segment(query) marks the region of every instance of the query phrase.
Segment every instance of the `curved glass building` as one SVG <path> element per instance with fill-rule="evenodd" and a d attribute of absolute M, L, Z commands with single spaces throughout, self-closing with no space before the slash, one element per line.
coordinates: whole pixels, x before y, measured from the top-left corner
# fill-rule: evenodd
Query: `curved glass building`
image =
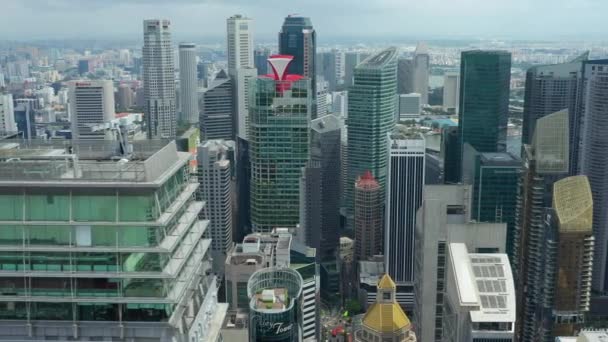
<path fill-rule="evenodd" d="M 249 318 L 249 341 L 267 341 L 284 342 L 299 341 L 301 333 L 301 320 L 299 316 L 299 307 L 301 303 L 303 280 L 301 274 L 290 268 L 283 268 L 273 267 L 259 270 L 250 277 L 247 287 L 247 294 L 250 301 L 249 306 L 250 311 Z"/>

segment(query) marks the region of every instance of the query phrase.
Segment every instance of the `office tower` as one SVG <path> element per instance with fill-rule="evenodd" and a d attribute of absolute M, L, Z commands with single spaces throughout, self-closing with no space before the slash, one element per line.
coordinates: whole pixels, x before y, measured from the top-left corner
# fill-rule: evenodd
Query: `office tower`
<path fill-rule="evenodd" d="M 316 73 L 321 76 L 328 84 L 328 88 L 329 92 L 335 91 L 342 78 L 344 74 L 344 54 L 339 51 L 334 49 L 328 52 L 323 52 L 318 54 L 317 59 L 317 69 Z"/>
<path fill-rule="evenodd" d="M 421 95 L 421 103 L 424 105 L 428 104 L 428 90 L 429 84 L 430 62 L 430 58 L 427 46 L 423 43 L 419 43 L 416 48 L 413 60 L 413 70 L 414 74 L 413 81 L 414 92 Z"/>
<path fill-rule="evenodd" d="M 459 90 L 460 84 L 460 76 L 458 72 L 447 72 L 444 74 L 443 97 L 443 109 L 448 112 L 456 115 L 459 111 L 459 98 L 460 94 Z"/>
<path fill-rule="evenodd" d="M 134 158 L 119 162 L 126 155 L 113 153 L 119 150 L 118 141 L 104 151 L 98 142 L 75 141 L 76 156 L 61 143 L 57 148 L 45 142 L 44 151 L 32 145 L 1 153 L 4 161 L 10 156 L 12 160 L 0 162 L 2 185 L 0 219 L 9 224 L 0 231 L 2 248 L 14 251 L 2 253 L 2 271 L 0 277 L 4 288 L 11 289 L 11 294 L 0 297 L 0 339 L 5 340 L 111 340 L 184 341 L 195 335 L 205 341 L 218 341 L 218 329 L 207 329 L 222 322 L 228 305 L 217 303 L 217 284 L 214 276 L 209 275 L 211 264 L 208 251 L 211 241 L 203 237 L 210 222 L 197 219 L 205 204 L 193 199 L 199 185 L 190 181 L 189 166 L 190 154 L 177 151 L 175 142 L 148 141 L 131 144 Z M 35 222 L 54 222 L 42 226 L 29 224 Z"/>
<path fill-rule="evenodd" d="M 299 222 L 299 181 L 301 170 L 306 164 L 309 158 L 309 124 L 313 107 L 313 100 L 311 82 L 307 77 L 287 73 L 292 56 L 277 55 L 268 59 L 275 74 L 257 77 L 254 87 L 253 99 L 250 105 L 250 131 L 251 187 L 251 217 L 253 231 L 270 231 L 273 227 L 295 227 Z"/>
<path fill-rule="evenodd" d="M 134 102 L 134 93 L 129 84 L 120 84 L 118 88 L 116 100 L 117 105 L 119 110 L 124 111 L 129 109 L 133 106 Z"/>
<path fill-rule="evenodd" d="M 115 107 L 113 85 L 111 80 L 102 80 L 92 81 L 84 80 L 82 81 L 73 81 L 69 83 L 70 115 L 73 139 L 79 140 L 104 139 L 105 135 L 105 131 L 94 131 L 92 126 L 107 123 L 114 119 L 115 115 Z"/>
<path fill-rule="evenodd" d="M 506 254 L 488 253 L 470 253 L 465 243 L 449 243 L 448 248 L 447 277 L 444 308 L 443 341 L 448 342 L 474 341 L 501 342 L 515 341 L 516 300 L 515 295 L 514 280 L 509 260 Z"/>
<path fill-rule="evenodd" d="M 83 59 L 78 61 L 78 73 L 81 75 L 86 74 L 90 72 L 90 61 L 87 59 Z"/>
<path fill-rule="evenodd" d="M 206 140 L 199 145 L 197 154 L 199 190 L 197 194 L 197 200 L 205 201 L 206 205 L 205 211 L 200 213 L 201 218 L 210 221 L 208 232 L 212 240 L 211 249 L 214 262 L 214 273 L 223 275 L 223 267 L 227 252 L 232 248 L 233 214 L 232 208 L 233 194 L 231 180 L 231 164 L 227 153 L 234 148 L 234 143 L 221 140 Z"/>
<path fill-rule="evenodd" d="M 553 204 L 551 210 L 546 210 L 542 260 L 544 271 L 539 276 L 544 279 L 543 293 L 533 293 L 537 301 L 536 312 L 541 312 L 541 331 L 537 330 L 531 335 L 527 335 L 525 340 L 544 341 L 552 340 L 556 337 L 562 335 L 573 335 L 586 325 L 585 316 L 590 307 L 590 303 L 594 246 L 594 240 L 592 228 L 593 214 L 593 201 L 590 186 L 586 176 L 575 176 L 562 179 L 554 183 L 553 192 Z"/>
<path fill-rule="evenodd" d="M 145 112 L 148 139 L 159 138 L 174 138 L 176 134 L 177 123 L 176 110 L 176 97 L 174 67 L 174 53 L 171 40 L 170 21 L 155 19 L 151 20 L 144 20 L 143 72 L 144 86 Z"/>
<path fill-rule="evenodd" d="M 399 102 L 397 120 L 402 120 L 415 119 L 420 117 L 421 109 L 421 95 L 417 93 L 412 93 L 408 94 L 399 94 Z"/>
<path fill-rule="evenodd" d="M 318 81 L 316 88 L 316 117 L 318 118 L 324 116 L 328 113 L 328 82 L 324 81 Z"/>
<path fill-rule="evenodd" d="M 13 132 L 17 132 L 18 128 L 15 119 L 14 106 L 13 102 L 13 98 L 11 94 L 0 94 L 0 132 L 4 133 Z"/>
<path fill-rule="evenodd" d="M 349 168 L 347 188 L 345 192 L 348 208 L 352 208 L 353 202 L 352 194 L 355 180 L 365 172 L 370 171 L 379 183 L 383 194 L 385 189 L 389 151 L 386 142 L 387 134 L 392 131 L 395 124 L 397 74 L 396 48 L 389 48 L 369 57 L 358 65 L 355 69 L 354 84 L 349 91 L 348 98 L 348 161 Z"/>
<path fill-rule="evenodd" d="M 581 112 L 582 127 L 581 132 L 581 147 L 579 159 L 580 173 L 589 177 L 594 202 L 593 231 L 596 239 L 593 275 L 593 288 L 597 291 L 606 291 L 608 287 L 608 264 L 607 260 L 608 242 L 608 218 L 605 214 L 605 209 L 608 205 L 608 162 L 603 157 L 608 141 L 608 136 L 603 132 L 603 128 L 606 124 L 606 117 L 608 110 L 604 103 L 608 93 L 608 59 L 583 62 L 583 86 L 580 96 L 581 101 L 578 105 Z"/>
<path fill-rule="evenodd" d="M 288 15 L 285 19 L 279 35 L 279 53 L 283 55 L 289 55 L 294 57 L 292 64 L 290 66 L 290 72 L 297 75 L 301 75 L 310 79 L 313 86 L 316 86 L 316 74 L 315 76 L 316 67 L 315 63 L 316 57 L 316 34 L 311 22 L 310 18 L 292 15 Z"/>
<path fill-rule="evenodd" d="M 514 263 L 517 256 L 516 248 L 517 244 L 516 222 L 515 213 L 517 205 L 518 184 L 521 166 L 521 159 L 513 154 L 502 152 L 479 153 L 470 145 L 465 143 L 463 163 L 463 183 L 473 185 L 472 194 L 473 201 L 471 217 L 478 222 L 484 222 L 507 223 L 506 253 Z"/>
<path fill-rule="evenodd" d="M 531 144 L 533 140 L 533 135 L 535 131 L 536 121 L 543 116 L 565 109 L 569 109 L 570 119 L 570 166 L 571 174 L 577 173 L 578 167 L 578 155 L 579 151 L 581 122 L 579 115 L 581 114 L 576 105 L 577 96 L 581 90 L 582 72 L 583 62 L 587 61 L 589 53 L 587 52 L 567 63 L 551 65 L 534 66 L 527 70 L 524 100 L 523 127 L 522 132 L 522 144 Z"/>
<path fill-rule="evenodd" d="M 241 243 L 235 245 L 225 260 L 226 292 L 226 297 L 230 307 L 230 313 L 236 312 L 246 315 L 249 310 L 249 298 L 247 294 L 247 283 L 254 273 L 268 267 L 284 267 L 296 271 L 302 277 L 302 299 L 297 313 L 302 318 L 302 335 L 303 341 L 314 341 L 320 332 L 319 311 L 319 273 L 314 249 L 306 247 L 298 242 L 286 228 L 277 228 L 271 232 L 265 233 L 255 233 L 245 236 Z M 293 292 L 288 295 L 293 297 Z"/>
<path fill-rule="evenodd" d="M 461 182 L 461 177 L 462 171 L 460 167 L 460 145 L 459 126 L 451 126 L 443 129 L 441 133 L 441 141 L 440 156 L 444 164 L 444 184 L 456 184 Z"/>
<path fill-rule="evenodd" d="M 336 92 L 332 93 L 332 104 L 330 112 L 331 113 L 339 118 L 343 119 L 347 117 L 348 109 L 348 91 L 343 91 L 341 92 Z"/>
<path fill-rule="evenodd" d="M 17 99 L 15 108 L 14 112 L 15 116 L 15 122 L 18 130 L 22 135 L 23 139 L 29 140 L 36 137 L 35 112 L 32 108 L 32 100 L 26 99 Z"/>
<path fill-rule="evenodd" d="M 200 87 L 207 87 L 208 85 L 209 72 L 210 64 L 209 62 L 199 62 L 197 65 L 197 86 Z"/>
<path fill-rule="evenodd" d="M 398 74 L 397 78 L 398 78 L 397 84 L 398 82 L 397 94 L 408 94 L 414 92 L 414 63 L 412 59 L 402 58 L 398 58 Z"/>
<path fill-rule="evenodd" d="M 553 185 L 559 179 L 567 176 L 569 168 L 569 124 L 568 109 L 544 116 L 537 121 L 532 145 L 524 145 L 523 166 L 519 184 L 518 199 L 516 214 L 518 238 L 517 243 L 518 257 L 511 263 L 516 272 L 518 299 L 517 307 L 518 313 L 518 336 L 520 341 L 532 341 L 535 335 L 541 328 L 542 323 L 535 311 L 539 304 L 541 294 L 545 284 L 542 276 L 546 270 L 545 265 L 542 261 L 545 254 L 543 236 L 545 229 L 543 208 L 550 208 L 552 203 Z"/>
<path fill-rule="evenodd" d="M 380 185 L 370 171 L 366 171 L 357 180 L 355 184 L 354 195 L 354 219 L 355 241 L 355 252 L 354 257 L 355 261 L 367 260 L 376 255 L 381 255 L 383 252 L 382 248 L 383 244 L 383 197 Z"/>
<path fill-rule="evenodd" d="M 479 152 L 500 152 L 506 150 L 506 141 L 509 99 L 511 60 L 511 53 L 503 51 L 490 51 L 475 50 L 461 52 L 459 131 L 459 144 L 458 171 L 453 171 L 459 173 L 457 179 L 461 180 L 461 173 L 464 144 L 468 143 Z"/>
<path fill-rule="evenodd" d="M 311 121 L 310 137 L 311 141 L 310 157 L 306 166 L 302 168 L 302 176 L 300 180 L 300 230 L 298 234 L 302 237 L 302 241 L 309 247 L 315 248 L 319 261 L 336 260 L 339 243 L 340 214 L 339 210 L 340 200 L 340 152 L 341 124 L 339 119 L 332 115 L 327 115 Z"/>
<path fill-rule="evenodd" d="M 471 220 L 471 185 L 429 185 L 424 188 L 423 202 L 416 221 L 415 244 L 414 283 L 414 301 L 413 322 L 421 341 L 442 341 L 446 283 L 446 273 L 449 266 L 446 262 L 449 244 L 453 242 L 465 243 L 468 249 L 477 253 L 505 253 L 506 225 L 493 223 L 479 223 Z"/>
<path fill-rule="evenodd" d="M 203 91 L 200 98 L 200 117 L 199 124 L 203 140 L 222 139 L 229 140 L 233 139 L 234 130 L 233 105 L 233 82 L 223 69 L 217 75 L 208 88 Z"/>
<path fill-rule="evenodd" d="M 236 127 L 235 125 L 236 130 L 235 135 L 243 139 L 248 140 L 249 132 L 249 107 L 250 103 L 249 94 L 252 87 L 252 83 L 254 83 L 258 73 L 255 68 L 240 68 L 236 71 L 235 76 L 234 92 L 236 105 Z"/>
<path fill-rule="evenodd" d="M 354 71 L 355 67 L 360 63 L 361 59 L 361 54 L 357 52 L 348 52 L 344 54 L 344 88 L 347 89 L 353 85 Z"/>
<path fill-rule="evenodd" d="M 387 273 L 378 281 L 376 301 L 367 311 L 363 317 L 362 322 L 361 329 L 355 332 L 355 342 L 362 342 L 389 341 L 402 342 L 417 342 L 416 335 L 412 330 L 413 328 L 407 316 L 397 303 L 395 295 L 396 291 L 396 285 Z"/>
<path fill-rule="evenodd" d="M 198 87 L 197 77 L 196 46 L 194 43 L 179 43 L 179 71 L 180 85 L 181 107 L 181 115 L 179 119 L 181 122 L 189 124 L 197 124 L 199 119 L 197 91 Z"/>
<path fill-rule="evenodd" d="M 270 49 L 266 48 L 256 48 L 254 51 L 254 65 L 257 70 L 257 74 L 260 75 L 265 75 L 269 73 L 270 73 L 270 71 L 268 67 L 268 59 L 270 55 Z"/>
<path fill-rule="evenodd" d="M 236 241 L 241 240 L 245 235 L 247 233 L 251 231 L 251 217 L 250 213 L 251 205 L 251 177 L 252 179 L 251 169 L 250 148 L 249 141 L 237 136 L 236 141 L 236 196 L 237 200 L 236 205 L 238 209 L 234 236 Z"/>
<path fill-rule="evenodd" d="M 228 71 L 230 75 L 234 75 L 238 68 L 250 68 L 254 67 L 253 47 L 253 20 L 238 14 L 227 18 L 227 45 Z"/>
<path fill-rule="evenodd" d="M 258 271 L 252 275 L 247 284 L 247 295 L 250 301 L 249 308 L 249 341 L 298 341 L 302 333 L 302 318 L 298 313 L 302 304 L 303 282 L 302 276 L 297 271 L 283 267 L 270 267 Z"/>
<path fill-rule="evenodd" d="M 397 125 L 393 131 L 388 134 L 387 141 L 389 148 L 388 175 L 387 179 L 385 229 L 384 244 L 384 258 L 387 272 L 397 284 L 397 302 L 411 310 L 413 302 L 414 249 L 414 235 L 416 223 L 416 213 L 422 202 L 425 166 L 425 139 L 420 133 L 409 132 L 405 126 Z"/>

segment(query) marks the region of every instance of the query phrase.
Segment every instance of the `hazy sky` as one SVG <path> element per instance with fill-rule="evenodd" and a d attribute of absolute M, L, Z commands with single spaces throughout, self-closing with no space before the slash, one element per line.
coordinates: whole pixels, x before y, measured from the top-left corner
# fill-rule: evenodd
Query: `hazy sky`
<path fill-rule="evenodd" d="M 0 39 L 61 38 L 96 38 L 100 37 L 132 39 L 139 39 L 142 33 L 142 19 L 147 18 L 166 18 L 171 19 L 175 35 L 205 38 L 216 38 L 224 35 L 226 18 L 236 12 L 254 18 L 256 35 L 259 39 L 273 39 L 280 27 L 284 16 L 293 12 L 310 17 L 320 37 L 445 37 L 490 37 L 494 36 L 520 38 L 577 38 L 590 34 L 596 39 L 605 37 L 608 30 L 608 20 L 605 20 L 608 7 L 608 0 L 0 0 Z"/>

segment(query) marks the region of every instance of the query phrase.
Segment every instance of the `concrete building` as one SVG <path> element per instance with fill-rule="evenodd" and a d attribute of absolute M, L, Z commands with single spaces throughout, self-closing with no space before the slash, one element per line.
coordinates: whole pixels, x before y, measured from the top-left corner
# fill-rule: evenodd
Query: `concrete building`
<path fill-rule="evenodd" d="M 199 123 L 202 139 L 207 140 L 219 139 L 234 140 L 234 123 L 233 82 L 223 69 L 217 75 L 208 88 L 204 89 L 200 97 L 200 118 Z"/>
<path fill-rule="evenodd" d="M 407 94 L 415 92 L 413 83 L 414 77 L 414 63 L 412 59 L 402 58 L 398 58 L 398 81 L 397 94 Z"/>
<path fill-rule="evenodd" d="M 376 256 L 371 260 L 358 262 L 358 298 L 364 310 L 366 310 L 376 302 L 377 290 L 378 281 L 386 274 L 385 265 L 383 260 L 383 256 Z"/>
<path fill-rule="evenodd" d="M 370 171 L 367 171 L 357 179 L 355 184 L 354 203 L 355 250 L 354 257 L 354 261 L 368 260 L 374 256 L 382 254 L 383 238 L 383 198 L 381 189 L 379 184 Z"/>
<path fill-rule="evenodd" d="M 513 274 L 506 254 L 470 253 L 465 243 L 449 243 L 448 248 L 447 275 L 446 288 L 444 296 L 444 309 L 443 342 L 472 342 L 476 341 L 499 342 L 515 341 L 516 301 Z"/>
<path fill-rule="evenodd" d="M 13 133 L 19 131 L 15 120 L 13 97 L 11 94 L 0 94 L 0 131 L 4 133 Z"/>
<path fill-rule="evenodd" d="M 47 142 L 39 146 L 33 142 L 14 150 L 1 150 L 0 167 L 0 182 L 2 187 L 0 219 L 10 224 L 11 229 L 2 229 L 2 249 L 13 251 L 3 253 L 3 269 L 0 273 L 0 281 L 6 290 L 0 298 L 0 340 L 86 340 L 207 341 L 222 341 L 219 332 L 226 310 L 226 305 L 217 303 L 217 285 L 214 276 L 210 275 L 211 263 L 208 252 L 212 241 L 203 237 L 210 222 L 197 218 L 205 203 L 193 200 L 199 184 L 190 180 L 189 167 L 190 153 L 177 152 L 175 142 L 148 141 L 131 144 L 133 155 L 117 154 L 119 143 L 115 141 L 98 142 L 80 141 L 72 148 L 76 155 L 62 143 L 55 147 Z M 28 222 L 48 222 L 43 226 L 31 226 Z"/>
<path fill-rule="evenodd" d="M 268 63 L 268 59 L 271 54 L 270 49 L 266 48 L 256 48 L 254 51 L 254 65 L 257 70 L 258 75 L 264 75 L 269 73 Z"/>
<path fill-rule="evenodd" d="M 214 272 L 221 276 L 223 272 L 223 267 L 226 256 L 233 244 L 232 240 L 233 230 L 233 197 L 231 163 L 228 155 L 229 151 L 234 151 L 234 142 L 219 140 L 206 140 L 199 145 L 197 154 L 199 191 L 196 200 L 205 201 L 206 205 L 205 211 L 200 214 L 201 218 L 210 221 L 208 233 L 212 240 L 211 249 L 214 265 Z"/>
<path fill-rule="evenodd" d="M 254 68 L 253 45 L 253 20 L 238 14 L 227 18 L 227 46 L 228 68 L 228 72 L 231 76 L 235 75 L 237 70 L 241 68 Z"/>
<path fill-rule="evenodd" d="M 471 186 L 463 185 L 427 185 L 424 190 L 423 202 L 417 216 L 415 237 L 414 294 L 414 311 L 413 315 L 415 330 L 420 339 L 424 341 L 442 341 L 443 329 L 446 282 L 446 274 L 449 266 L 446 262 L 449 244 L 454 242 L 465 243 L 468 249 L 477 253 L 505 253 L 506 224 L 484 223 L 471 222 Z"/>
<path fill-rule="evenodd" d="M 323 80 L 317 81 L 316 90 L 316 118 L 324 116 L 328 113 L 328 94 L 329 96 L 328 82 Z"/>
<path fill-rule="evenodd" d="M 456 115 L 459 111 L 459 98 L 460 76 L 458 72 L 447 72 L 444 74 L 443 97 L 443 109 L 448 112 Z"/>
<path fill-rule="evenodd" d="M 236 122 L 235 128 L 236 130 L 235 134 L 238 138 L 249 141 L 250 118 L 249 117 L 249 94 L 253 84 L 259 72 L 254 68 L 239 68 L 236 72 L 233 80 L 234 82 L 234 87 L 233 91 L 234 96 L 233 103 L 235 103 L 235 107 L 236 113 L 233 115 Z"/>
<path fill-rule="evenodd" d="M 389 342 L 417 342 L 416 335 L 413 330 L 413 327 L 409 319 L 397 302 L 395 296 L 396 286 L 389 275 L 385 274 L 378 283 L 376 301 L 367 311 L 362 320 L 361 329 L 355 332 L 355 341 L 360 342 L 374 342 L 378 341 Z"/>
<path fill-rule="evenodd" d="M 180 84 L 181 110 L 179 120 L 184 123 L 191 124 L 197 124 L 199 119 L 197 91 L 198 87 L 197 72 L 197 65 L 196 56 L 197 58 L 196 45 L 193 43 L 179 43 L 179 78 Z"/>
<path fill-rule="evenodd" d="M 148 137 L 149 139 L 158 138 L 175 138 L 177 126 L 175 77 L 174 54 L 171 37 L 170 21 L 165 19 L 144 20 L 143 70 L 145 113 Z"/>
<path fill-rule="evenodd" d="M 354 77 L 354 70 L 357 65 L 361 62 L 361 54 L 357 52 L 346 52 L 344 55 L 344 88 L 348 90 L 349 87 L 353 85 Z"/>
<path fill-rule="evenodd" d="M 397 120 L 401 120 L 416 119 L 420 117 L 421 111 L 421 94 L 415 93 L 408 94 L 399 94 L 399 100 Z"/>
<path fill-rule="evenodd" d="M 116 99 L 116 103 L 119 110 L 128 110 L 134 105 L 135 101 L 135 95 L 129 84 L 120 84 L 118 88 Z"/>
<path fill-rule="evenodd" d="M 395 129 L 386 137 L 389 148 L 388 177 L 385 210 L 384 256 L 387 272 L 397 284 L 397 302 L 410 311 L 413 306 L 414 259 L 415 253 L 414 235 L 416 224 L 416 213 L 422 204 L 423 190 L 425 182 L 425 140 L 419 132 L 410 132 L 405 126 L 396 125 Z"/>
<path fill-rule="evenodd" d="M 105 135 L 104 131 L 92 132 L 92 126 L 106 123 L 111 121 L 115 116 L 115 107 L 113 85 L 111 80 L 101 80 L 97 81 L 73 81 L 69 83 L 70 111 L 70 116 L 73 140 L 95 140 L 104 139 Z"/>
<path fill-rule="evenodd" d="M 416 48 L 413 61 L 413 69 L 414 73 L 413 82 L 413 92 L 420 94 L 421 105 L 425 105 L 428 104 L 428 91 L 429 85 L 430 63 L 430 58 L 427 45 L 423 43 L 419 43 Z"/>

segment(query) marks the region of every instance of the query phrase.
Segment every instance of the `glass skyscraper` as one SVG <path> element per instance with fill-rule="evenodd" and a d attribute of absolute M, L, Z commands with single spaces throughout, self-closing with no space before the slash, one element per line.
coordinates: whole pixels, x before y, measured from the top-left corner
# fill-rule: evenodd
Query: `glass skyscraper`
<path fill-rule="evenodd" d="M 349 111 L 348 116 L 348 181 L 346 191 L 348 202 L 347 207 L 352 209 L 353 203 L 352 195 L 356 179 L 366 171 L 370 171 L 379 184 L 383 193 L 386 184 L 389 149 L 387 142 L 387 135 L 395 126 L 397 79 L 397 53 L 395 48 L 388 48 L 366 59 L 355 68 L 354 77 L 354 85 L 349 89 L 348 104 Z"/>

